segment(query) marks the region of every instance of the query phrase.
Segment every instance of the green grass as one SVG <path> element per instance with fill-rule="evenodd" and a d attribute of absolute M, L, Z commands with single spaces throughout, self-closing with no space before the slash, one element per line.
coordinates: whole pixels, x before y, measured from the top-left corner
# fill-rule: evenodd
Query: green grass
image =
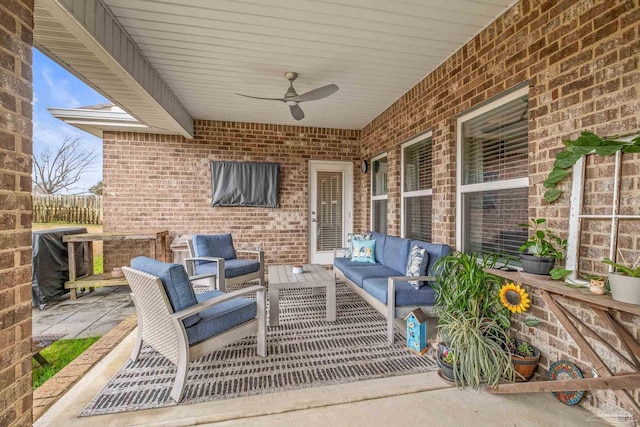
<path fill-rule="evenodd" d="M 59 340 L 43 350 L 39 353 L 50 363 L 46 366 L 40 366 L 39 363 L 32 359 L 33 375 L 33 388 L 36 389 L 77 357 L 101 337 L 97 336 L 88 338 L 76 339 Z"/>
<path fill-rule="evenodd" d="M 103 272 L 103 255 L 101 254 L 99 255 L 94 255 L 93 264 L 94 275 L 95 274 L 102 274 Z"/>

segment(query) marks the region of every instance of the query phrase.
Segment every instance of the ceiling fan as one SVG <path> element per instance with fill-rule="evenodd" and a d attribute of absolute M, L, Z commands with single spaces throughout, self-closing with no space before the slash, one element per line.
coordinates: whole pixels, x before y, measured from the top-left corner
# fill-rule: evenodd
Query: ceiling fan
<path fill-rule="evenodd" d="M 298 95 L 293 86 L 293 82 L 299 74 L 295 72 L 286 72 L 285 77 L 290 81 L 290 85 L 283 98 L 268 98 L 251 96 L 238 93 L 235 94 L 242 96 L 255 99 L 280 101 L 283 102 L 289 106 L 292 115 L 295 120 L 302 120 L 305 116 L 303 111 L 299 105 L 302 102 L 317 100 L 327 97 L 335 93 L 340 88 L 335 84 L 331 84 L 312 90 L 301 95 Z"/>

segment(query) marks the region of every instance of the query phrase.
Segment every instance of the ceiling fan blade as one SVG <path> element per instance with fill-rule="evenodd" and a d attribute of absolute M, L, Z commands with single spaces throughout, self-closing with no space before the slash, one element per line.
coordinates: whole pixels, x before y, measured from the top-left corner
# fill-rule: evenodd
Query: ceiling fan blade
<path fill-rule="evenodd" d="M 296 104 L 297 105 L 290 105 L 290 107 L 291 113 L 294 119 L 298 121 L 304 118 L 305 116 L 303 111 L 300 106 Z"/>
<path fill-rule="evenodd" d="M 246 95 L 238 93 L 235 94 L 237 95 L 253 99 L 268 100 L 275 100 L 284 102 L 288 99 L 284 98 L 272 98 L 258 97 Z"/>
<path fill-rule="evenodd" d="M 339 87 L 335 84 L 331 84 L 310 91 L 298 96 L 290 98 L 288 99 L 298 102 L 302 102 L 322 99 L 331 95 L 338 91 Z"/>

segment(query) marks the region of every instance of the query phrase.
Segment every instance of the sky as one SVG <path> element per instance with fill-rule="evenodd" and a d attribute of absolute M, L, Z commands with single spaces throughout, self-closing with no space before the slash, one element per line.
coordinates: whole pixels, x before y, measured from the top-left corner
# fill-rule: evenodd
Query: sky
<path fill-rule="evenodd" d="M 74 108 L 111 102 L 33 47 L 33 83 L 34 89 L 33 112 L 33 145 L 34 155 L 38 155 L 47 147 L 54 151 L 62 142 L 66 136 L 81 138 L 81 144 L 90 149 L 95 149 L 96 159 L 93 165 L 83 172 L 81 180 L 70 190 L 62 192 L 73 194 L 86 192 L 92 186 L 102 180 L 102 140 L 94 136 L 55 118 L 47 111 L 47 107 L 68 108 Z"/>

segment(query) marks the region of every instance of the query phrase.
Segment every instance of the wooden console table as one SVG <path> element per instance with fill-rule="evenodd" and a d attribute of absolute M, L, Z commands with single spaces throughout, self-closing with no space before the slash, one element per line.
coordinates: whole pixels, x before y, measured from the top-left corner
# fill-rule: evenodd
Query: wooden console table
<path fill-rule="evenodd" d="M 487 387 L 487 392 L 496 394 L 546 392 L 555 392 L 569 390 L 612 390 L 627 409 L 631 411 L 635 419 L 640 419 L 640 405 L 629 391 L 640 387 L 640 343 L 614 318 L 612 309 L 640 316 L 640 305 L 626 303 L 613 300 L 610 296 L 594 295 L 587 289 L 574 288 L 566 286 L 561 282 L 526 273 L 516 272 L 507 272 L 487 268 L 488 272 L 511 281 L 525 284 L 538 289 L 543 300 L 592 365 L 599 377 L 570 380 L 552 381 L 538 381 L 519 383 L 501 384 L 495 387 Z M 582 321 L 558 301 L 559 296 L 585 304 L 593 310 L 607 328 L 618 337 L 627 356 L 618 350 L 596 331 Z M 630 371 L 613 373 L 586 339 L 583 333 L 597 340 L 630 367 Z"/>
<path fill-rule="evenodd" d="M 168 230 L 161 231 L 141 232 L 83 233 L 63 236 L 63 242 L 67 243 L 69 266 L 69 280 L 65 284 L 65 289 L 70 289 L 70 298 L 74 301 L 77 297 L 77 288 L 89 288 L 90 291 L 99 286 L 119 286 L 128 285 L 127 280 L 123 277 L 114 277 L 109 273 L 97 274 L 93 274 L 93 243 L 96 241 L 118 241 L 149 240 L 150 257 L 157 259 L 156 248 L 156 243 L 160 241 L 160 261 L 167 261 L 167 242 Z M 88 274 L 80 277 L 76 277 L 75 252 L 75 242 L 88 242 L 89 257 L 91 260 Z"/>

